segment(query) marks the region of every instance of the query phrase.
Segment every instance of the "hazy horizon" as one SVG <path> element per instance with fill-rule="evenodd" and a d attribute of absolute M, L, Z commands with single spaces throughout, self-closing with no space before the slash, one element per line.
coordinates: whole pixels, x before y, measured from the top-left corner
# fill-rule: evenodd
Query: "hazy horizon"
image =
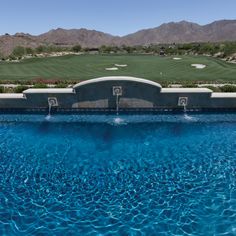
<path fill-rule="evenodd" d="M 141 29 L 154 28 L 159 26 L 164 23 L 174 22 L 178 22 L 183 20 L 196 23 L 201 25 L 205 25 L 222 19 L 232 20 L 236 19 L 235 8 L 236 10 L 236 0 L 230 0 L 226 1 L 217 0 L 213 2 L 200 0 L 193 2 L 186 0 L 179 0 L 177 3 L 170 0 L 150 0 L 142 1 L 128 0 L 130 1 L 121 0 L 116 2 L 107 0 L 96 1 L 90 0 L 66 0 L 57 1 L 55 0 L 35 2 L 28 0 L 21 2 L 17 0 L 9 0 L 6 2 L 1 3 L 1 13 L 0 18 L 1 22 L 7 22 L 7 24 L 2 25 L 0 31 L 0 36 L 6 33 L 13 34 L 20 32 L 27 33 L 34 35 L 39 35 L 53 29 L 61 28 L 66 29 L 78 29 L 83 28 L 100 31 L 117 36 L 122 36 L 133 33 Z"/>

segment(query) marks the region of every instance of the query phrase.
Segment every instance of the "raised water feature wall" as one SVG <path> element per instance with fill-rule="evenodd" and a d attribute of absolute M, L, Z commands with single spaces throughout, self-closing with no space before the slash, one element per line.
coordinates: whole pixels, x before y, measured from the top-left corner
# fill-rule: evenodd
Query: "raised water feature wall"
<path fill-rule="evenodd" d="M 77 84 L 72 88 L 58 89 L 54 88 L 46 89 L 30 89 L 26 90 L 21 94 L 0 94 L 0 110 L 5 111 L 42 111 L 51 108 L 55 111 L 61 112 L 76 111 L 117 111 L 137 111 L 141 110 L 150 111 L 162 111 L 183 110 L 184 108 L 195 111 L 207 109 L 211 110 L 224 109 L 236 109 L 236 93 L 213 93 L 212 90 L 205 88 L 162 88 L 160 84 L 148 80 L 131 77 L 103 77 L 82 82 Z"/>

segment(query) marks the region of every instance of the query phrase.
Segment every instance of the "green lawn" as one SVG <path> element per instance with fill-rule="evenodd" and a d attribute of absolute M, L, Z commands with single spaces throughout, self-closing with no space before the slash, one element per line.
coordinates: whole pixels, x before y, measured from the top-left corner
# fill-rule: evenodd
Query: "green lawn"
<path fill-rule="evenodd" d="M 227 63 L 217 59 L 209 57 L 197 56 L 179 56 L 183 60 L 173 60 L 173 57 L 163 57 L 148 55 L 82 55 L 78 56 L 69 56 L 59 57 L 28 59 L 18 63 L 14 63 L 0 62 L 0 80 L 27 80 L 39 78 L 52 79 L 69 79 L 84 80 L 104 76 L 114 76 L 123 75 L 140 77 L 151 80 L 172 82 L 185 81 L 229 81 L 236 80 L 236 65 Z M 114 64 L 127 64 L 128 66 L 117 71 L 106 71 L 105 68 L 110 67 L 114 67 Z M 197 69 L 191 66 L 191 64 L 205 64 L 207 67 L 203 69 Z"/>

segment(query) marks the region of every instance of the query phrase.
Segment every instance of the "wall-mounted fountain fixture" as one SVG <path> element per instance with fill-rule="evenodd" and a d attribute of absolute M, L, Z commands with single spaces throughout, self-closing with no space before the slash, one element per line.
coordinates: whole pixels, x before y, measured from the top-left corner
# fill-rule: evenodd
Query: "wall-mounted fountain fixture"
<path fill-rule="evenodd" d="M 178 102 L 178 106 L 187 106 L 188 104 L 188 97 L 179 97 Z"/>
<path fill-rule="evenodd" d="M 185 114 L 186 112 L 186 108 L 188 104 L 188 97 L 179 97 L 178 102 L 178 106 L 182 106 L 184 109 Z"/>
<path fill-rule="evenodd" d="M 48 108 L 49 106 L 48 114 L 50 117 L 51 113 L 51 108 L 53 107 L 57 107 L 58 106 L 58 102 L 56 97 L 48 97 Z"/>
<path fill-rule="evenodd" d="M 58 102 L 56 97 L 48 97 L 48 105 L 52 107 L 54 107 L 58 106 Z"/>
<path fill-rule="evenodd" d="M 122 96 L 122 87 L 120 86 L 113 86 L 113 96 Z"/>

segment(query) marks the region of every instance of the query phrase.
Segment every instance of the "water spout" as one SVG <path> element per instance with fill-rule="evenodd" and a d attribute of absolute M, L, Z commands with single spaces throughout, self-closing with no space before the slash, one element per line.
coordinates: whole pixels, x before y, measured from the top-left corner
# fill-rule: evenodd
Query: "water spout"
<path fill-rule="evenodd" d="M 183 104 L 183 108 L 184 116 L 185 119 L 189 119 L 190 117 L 189 115 L 188 117 L 187 111 L 186 104 Z"/>
<path fill-rule="evenodd" d="M 187 109 L 185 103 L 183 106 L 184 114 L 187 114 Z"/>
<path fill-rule="evenodd" d="M 193 120 L 195 120 L 194 117 L 193 117 L 189 115 L 188 115 L 187 111 L 187 107 L 185 103 L 183 106 L 184 118 L 186 120 L 190 120 L 188 121 Z"/>
<path fill-rule="evenodd" d="M 49 103 L 48 110 L 48 114 L 45 119 L 48 120 L 52 119 L 51 118 L 51 112 L 52 104 Z"/>
<path fill-rule="evenodd" d="M 116 94 L 116 115 L 119 115 L 119 94 Z"/>
<path fill-rule="evenodd" d="M 53 104 L 49 103 L 48 112 L 48 116 L 51 116 L 51 113 L 52 105 Z"/>
<path fill-rule="evenodd" d="M 48 114 L 46 118 L 46 119 L 50 119 L 51 117 L 52 106 L 53 107 L 58 106 L 58 102 L 56 97 L 49 97 L 48 100 Z"/>

